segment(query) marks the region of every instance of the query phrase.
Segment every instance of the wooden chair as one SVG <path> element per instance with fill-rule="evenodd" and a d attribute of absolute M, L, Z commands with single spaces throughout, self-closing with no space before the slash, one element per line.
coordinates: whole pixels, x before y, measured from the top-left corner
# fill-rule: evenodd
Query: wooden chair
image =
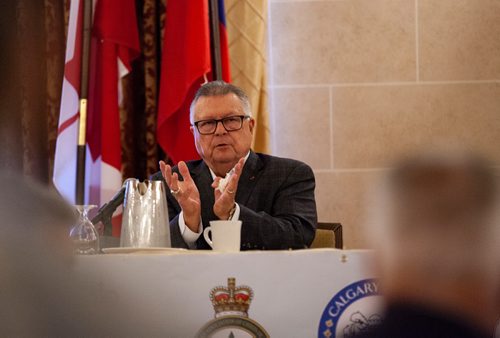
<path fill-rule="evenodd" d="M 312 243 L 310 248 L 335 248 L 342 249 L 343 247 L 342 227 L 341 223 L 332 223 L 318 222 L 317 230 L 316 231 L 316 235 Z"/>

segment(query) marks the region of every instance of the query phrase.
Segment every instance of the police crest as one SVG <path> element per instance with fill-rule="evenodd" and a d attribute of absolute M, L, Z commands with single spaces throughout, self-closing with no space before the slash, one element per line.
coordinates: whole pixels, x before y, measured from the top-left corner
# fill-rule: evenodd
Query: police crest
<path fill-rule="evenodd" d="M 247 286 L 236 286 L 235 278 L 228 278 L 228 282 L 227 287 L 223 286 L 217 286 L 210 291 L 210 297 L 215 313 L 215 318 L 204 325 L 195 336 L 201 338 L 211 338 L 222 337 L 226 338 L 249 337 L 254 337 L 265 338 L 270 336 L 261 325 L 248 317 L 248 310 L 253 297 L 253 290 Z"/>

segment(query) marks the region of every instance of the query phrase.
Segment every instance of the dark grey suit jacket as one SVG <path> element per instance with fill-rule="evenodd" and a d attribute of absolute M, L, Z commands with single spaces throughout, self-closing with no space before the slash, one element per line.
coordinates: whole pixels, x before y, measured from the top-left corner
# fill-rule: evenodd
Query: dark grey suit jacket
<path fill-rule="evenodd" d="M 302 162 L 251 152 L 244 166 L 239 182 L 235 200 L 240 206 L 240 220 L 242 221 L 241 250 L 288 249 L 296 249 L 308 247 L 314 238 L 317 221 L 317 215 L 314 195 L 315 183 L 314 175 L 310 167 Z M 218 219 L 213 212 L 214 198 L 214 189 L 210 186 L 213 181 L 208 166 L 201 160 L 187 162 L 190 173 L 200 193 L 203 228 L 209 226 L 209 221 Z M 172 247 L 187 247 L 180 233 L 178 222 L 178 216 L 181 210 L 180 206 L 167 188 L 167 198 L 169 209 Z M 201 235 L 197 242 L 197 249 L 211 249 Z M 153 175 L 152 179 L 163 179 L 160 172 Z M 177 167 L 173 167 L 174 172 L 178 172 Z"/>

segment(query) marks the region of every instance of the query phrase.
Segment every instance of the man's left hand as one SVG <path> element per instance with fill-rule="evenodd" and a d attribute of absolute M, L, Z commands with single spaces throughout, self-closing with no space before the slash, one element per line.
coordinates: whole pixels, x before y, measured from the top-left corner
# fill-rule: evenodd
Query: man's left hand
<path fill-rule="evenodd" d="M 217 188 L 221 179 L 220 177 L 216 177 L 212 185 L 214 189 L 215 198 L 215 202 L 213 208 L 214 213 L 219 219 L 224 220 L 230 219 L 229 218 L 231 211 L 235 206 L 235 197 L 239 181 L 245 160 L 244 158 L 241 158 L 235 166 L 234 169 L 235 169 L 234 173 L 230 178 L 228 183 L 225 188 L 222 192 Z"/>

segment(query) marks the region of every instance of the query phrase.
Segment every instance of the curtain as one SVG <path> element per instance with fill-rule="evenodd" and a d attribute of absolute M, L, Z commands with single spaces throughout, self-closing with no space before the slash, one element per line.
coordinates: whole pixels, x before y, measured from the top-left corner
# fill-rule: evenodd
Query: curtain
<path fill-rule="evenodd" d="M 133 64 L 133 70 L 123 83 L 124 103 L 121 111 L 122 147 L 122 173 L 124 178 L 134 177 L 144 180 L 159 169 L 158 161 L 162 159 L 167 160 L 166 156 L 157 145 L 156 136 L 156 125 L 160 67 L 161 59 L 161 45 L 165 14 L 166 0 L 142 0 L 136 2 L 139 32 L 141 41 L 142 56 Z"/>
<path fill-rule="evenodd" d="M 248 94 L 256 124 L 254 132 L 253 149 L 259 152 L 269 152 L 270 142 L 270 135 L 266 67 L 266 46 L 267 0 L 225 0 L 226 13 L 232 81 L 236 85 L 242 88 Z"/>
<path fill-rule="evenodd" d="M 60 1 L 52 0 L 38 1 L 20 0 L 18 1 L 2 1 L 0 6 L 2 43 L 0 114 L 0 168 L 23 173 L 45 183 L 49 183 L 50 161 L 50 148 L 53 144 L 48 133 L 58 124 L 54 119 L 58 106 L 64 61 L 63 34 L 64 30 L 63 7 Z"/>

